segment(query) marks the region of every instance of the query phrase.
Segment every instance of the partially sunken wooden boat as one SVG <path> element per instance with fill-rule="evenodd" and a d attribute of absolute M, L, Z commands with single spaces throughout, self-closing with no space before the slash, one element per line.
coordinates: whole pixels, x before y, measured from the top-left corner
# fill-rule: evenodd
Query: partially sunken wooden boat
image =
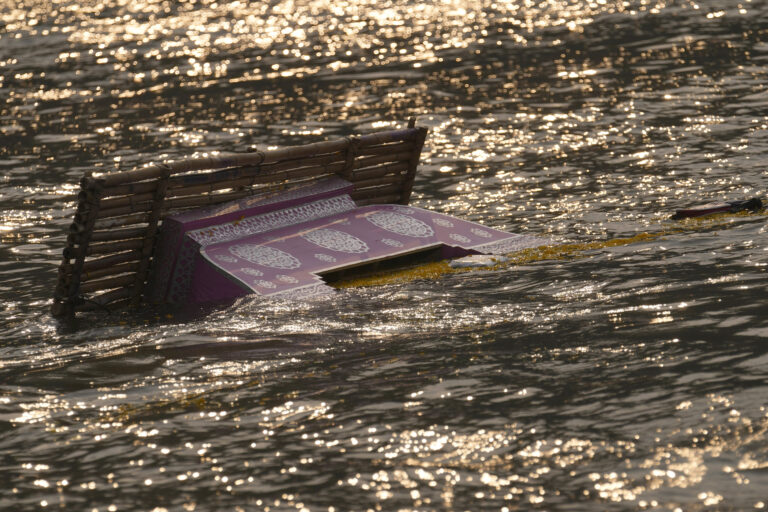
<path fill-rule="evenodd" d="M 504 232 L 442 214 L 407 206 L 427 130 L 410 123 L 408 128 L 277 150 L 180 161 L 99 176 L 87 175 L 82 179 L 75 218 L 70 228 L 52 308 L 55 317 L 71 317 L 78 311 L 118 307 L 141 302 L 191 304 L 230 299 L 248 294 L 301 299 L 336 291 L 325 280 L 349 269 L 423 253 L 442 259 L 474 254 L 504 254 L 540 245 L 541 239 Z"/>

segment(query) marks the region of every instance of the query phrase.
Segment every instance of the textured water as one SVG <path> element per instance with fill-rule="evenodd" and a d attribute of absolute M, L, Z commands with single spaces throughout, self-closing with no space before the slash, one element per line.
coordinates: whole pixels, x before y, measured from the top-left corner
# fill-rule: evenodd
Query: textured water
<path fill-rule="evenodd" d="M 759 510 L 768 504 L 768 249 L 765 214 L 676 223 L 665 219 L 673 209 L 711 200 L 764 195 L 768 149 L 768 7 L 764 1 L 505 1 L 221 2 L 21 0 L 0 5 L 0 510 L 514 510 Z M 412 204 L 585 248 L 543 261 L 378 287 L 343 290 L 328 302 L 292 303 L 251 299 L 193 312 L 146 311 L 91 315 L 74 331 L 63 329 L 47 314 L 78 180 L 85 170 L 126 169 L 160 159 L 297 144 L 403 125 L 410 115 L 430 129 Z M 619 238 L 636 240 L 628 245 L 591 244 Z"/>

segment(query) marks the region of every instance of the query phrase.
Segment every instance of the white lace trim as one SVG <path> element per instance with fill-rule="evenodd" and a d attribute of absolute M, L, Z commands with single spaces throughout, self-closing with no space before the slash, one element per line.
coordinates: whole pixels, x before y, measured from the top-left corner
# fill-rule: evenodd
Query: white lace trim
<path fill-rule="evenodd" d="M 235 240 L 250 235 L 264 232 L 344 212 L 357 208 L 354 202 L 347 194 L 276 211 L 266 213 L 218 225 L 191 231 L 186 233 L 203 247 L 213 244 Z"/>

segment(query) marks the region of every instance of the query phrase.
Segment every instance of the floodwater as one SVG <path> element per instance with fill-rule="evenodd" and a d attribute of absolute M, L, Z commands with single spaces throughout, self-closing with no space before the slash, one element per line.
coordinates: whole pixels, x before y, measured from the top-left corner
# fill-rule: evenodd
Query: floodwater
<path fill-rule="evenodd" d="M 0 509 L 97 511 L 288 510 L 760 510 L 768 506 L 768 241 L 765 214 L 726 216 L 703 221 L 670 222 L 674 209 L 713 200 L 765 196 L 768 145 L 768 7 L 764 1 L 444 0 L 439 2 L 298 0 L 294 1 L 23 0 L 2 2 L 0 13 Z M 429 279 L 342 290 L 330 300 L 298 303 L 251 299 L 191 312 L 143 311 L 86 316 L 77 331 L 64 329 L 47 314 L 78 181 L 84 171 L 122 169 L 201 153 L 284 146 L 402 126 L 411 115 L 430 129 L 412 204 L 578 248 L 547 259 Z"/>

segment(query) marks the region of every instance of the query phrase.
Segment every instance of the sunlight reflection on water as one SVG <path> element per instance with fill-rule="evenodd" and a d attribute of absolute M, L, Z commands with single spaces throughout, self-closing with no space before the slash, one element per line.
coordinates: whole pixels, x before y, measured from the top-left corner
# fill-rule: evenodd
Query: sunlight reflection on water
<path fill-rule="evenodd" d="M 768 98 L 765 77 L 767 18 L 754 2 L 452 1 L 411 3 L 84 1 L 25 1 L 0 10 L 0 138 L 0 277 L 1 298 L 0 397 L 1 508 L 100 510 L 306 509 L 310 510 L 532 508 L 764 508 L 768 417 L 765 399 L 765 215 L 739 216 L 671 225 L 665 218 L 677 207 L 724 198 L 752 197 L 764 191 Z M 65 332 L 45 313 L 78 181 L 85 170 L 129 169 L 149 162 L 215 152 L 277 147 L 401 126 L 412 115 L 430 129 L 413 203 L 505 229 L 548 236 L 572 247 L 496 269 L 344 291 L 328 301 L 301 304 L 250 299 L 199 312 L 145 311 L 88 316 L 78 332 Z M 627 244 L 588 244 L 625 238 Z"/>

